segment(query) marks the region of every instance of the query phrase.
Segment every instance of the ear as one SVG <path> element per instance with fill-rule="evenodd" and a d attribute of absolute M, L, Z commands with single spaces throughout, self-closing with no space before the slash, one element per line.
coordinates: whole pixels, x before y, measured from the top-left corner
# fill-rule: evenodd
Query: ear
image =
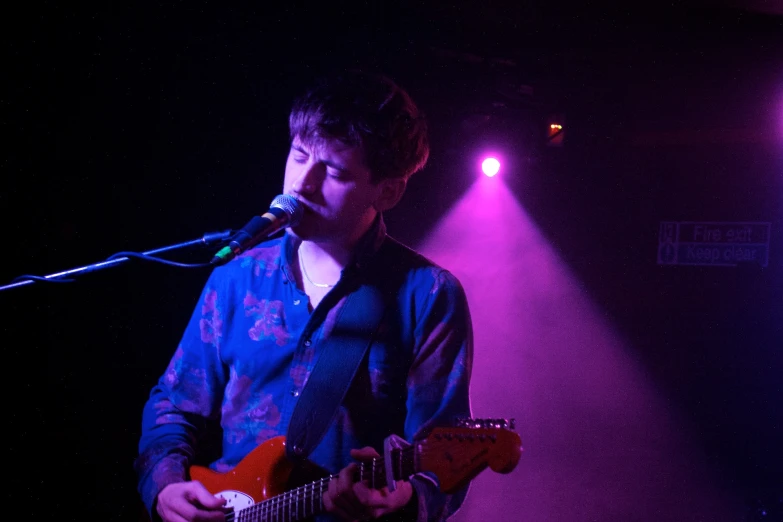
<path fill-rule="evenodd" d="M 380 191 L 378 196 L 373 205 L 378 212 L 382 212 L 393 208 L 401 199 L 405 191 L 408 182 L 402 178 L 383 179 L 379 184 Z"/>

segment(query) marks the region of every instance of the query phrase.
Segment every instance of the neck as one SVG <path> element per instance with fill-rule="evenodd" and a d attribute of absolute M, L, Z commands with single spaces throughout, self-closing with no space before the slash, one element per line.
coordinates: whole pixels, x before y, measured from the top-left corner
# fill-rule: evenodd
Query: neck
<path fill-rule="evenodd" d="M 327 291 L 336 285 L 341 276 L 342 271 L 350 261 L 351 252 L 343 248 L 329 248 L 320 243 L 304 241 L 298 246 L 297 259 L 299 265 L 300 281 L 304 290 L 311 298 L 311 304 L 314 308 L 320 300 L 317 296 Z"/>
<path fill-rule="evenodd" d="M 351 234 L 341 237 L 335 237 L 329 240 L 315 239 L 302 239 L 300 243 L 296 248 L 295 258 L 299 266 L 300 283 L 304 285 L 306 279 L 317 287 L 330 288 L 339 280 L 342 272 L 354 259 L 357 247 L 373 226 L 379 214 L 375 213 L 372 219 L 363 220 L 363 224 L 355 228 Z"/>
<path fill-rule="evenodd" d="M 324 511 L 323 496 L 328 489 L 329 481 L 336 479 L 338 475 L 333 475 L 300 487 L 238 511 L 227 515 L 226 522 L 238 520 L 252 522 L 296 522 L 320 514 Z M 380 489 L 387 484 L 383 458 L 376 458 L 369 461 L 359 463 L 353 478 L 353 482 L 364 481 L 373 489 Z M 400 450 L 392 450 L 392 462 L 396 472 L 394 477 L 397 481 L 406 478 L 415 473 L 414 454 L 414 448 L 407 448 Z"/>
<path fill-rule="evenodd" d="M 308 241 L 302 241 L 299 246 L 302 255 L 308 263 L 308 270 L 311 266 L 332 265 L 339 266 L 341 270 L 350 263 L 354 253 L 355 243 L 351 245 L 347 246 L 341 244 L 328 242 Z"/>
<path fill-rule="evenodd" d="M 335 283 L 339 278 L 341 271 L 353 261 L 359 243 L 372 227 L 374 220 L 360 227 L 348 237 L 338 238 L 331 240 L 302 240 L 298 247 L 301 260 L 306 266 L 307 273 L 315 281 L 322 283 Z"/>

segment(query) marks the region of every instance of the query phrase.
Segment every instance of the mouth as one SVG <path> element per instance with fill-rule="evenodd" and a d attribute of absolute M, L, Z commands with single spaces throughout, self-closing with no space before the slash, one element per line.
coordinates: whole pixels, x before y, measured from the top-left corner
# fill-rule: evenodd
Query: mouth
<path fill-rule="evenodd" d="M 317 213 L 309 203 L 301 199 L 297 198 L 299 202 L 303 209 L 304 214 L 315 214 Z"/>

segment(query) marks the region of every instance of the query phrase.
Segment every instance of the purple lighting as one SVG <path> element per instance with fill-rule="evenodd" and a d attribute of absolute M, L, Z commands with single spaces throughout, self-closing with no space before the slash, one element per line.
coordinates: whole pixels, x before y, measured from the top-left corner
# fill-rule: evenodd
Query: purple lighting
<path fill-rule="evenodd" d="M 495 157 L 490 157 L 483 160 L 481 165 L 482 171 L 486 176 L 491 177 L 495 176 L 499 171 L 500 167 L 500 163 Z"/>
<path fill-rule="evenodd" d="M 464 505 L 454 517 L 454 522 L 471 522 L 477 520 L 524 520 L 531 522 L 558 520 L 631 520 L 640 511 L 655 512 L 659 519 L 680 520 L 682 512 L 699 512 L 708 520 L 725 520 L 724 513 L 736 511 L 735 499 L 722 493 L 719 479 L 712 475 L 708 462 L 694 447 L 672 401 L 662 395 L 637 358 L 633 348 L 614 327 L 508 187 L 481 176 L 418 246 L 420 251 L 455 274 L 464 286 L 473 320 L 475 344 L 471 398 L 473 416 L 516 419 L 524 450 L 519 465 L 509 476 L 488 472 L 476 477 Z M 523 518 L 509 517 L 509 513 L 525 514 Z M 687 490 L 687 497 L 676 493 Z"/>

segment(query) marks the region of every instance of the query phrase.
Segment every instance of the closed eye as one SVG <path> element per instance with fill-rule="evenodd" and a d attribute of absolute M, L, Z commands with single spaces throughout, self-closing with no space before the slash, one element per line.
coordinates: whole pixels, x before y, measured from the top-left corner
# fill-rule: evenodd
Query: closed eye
<path fill-rule="evenodd" d="M 333 178 L 344 178 L 346 173 L 341 169 L 336 168 L 328 165 L 326 170 L 328 175 Z"/>
<path fill-rule="evenodd" d="M 291 150 L 292 148 L 292 156 L 294 160 L 298 163 L 302 163 L 306 161 L 309 157 L 309 153 L 301 147 L 296 145 L 292 145 Z"/>

